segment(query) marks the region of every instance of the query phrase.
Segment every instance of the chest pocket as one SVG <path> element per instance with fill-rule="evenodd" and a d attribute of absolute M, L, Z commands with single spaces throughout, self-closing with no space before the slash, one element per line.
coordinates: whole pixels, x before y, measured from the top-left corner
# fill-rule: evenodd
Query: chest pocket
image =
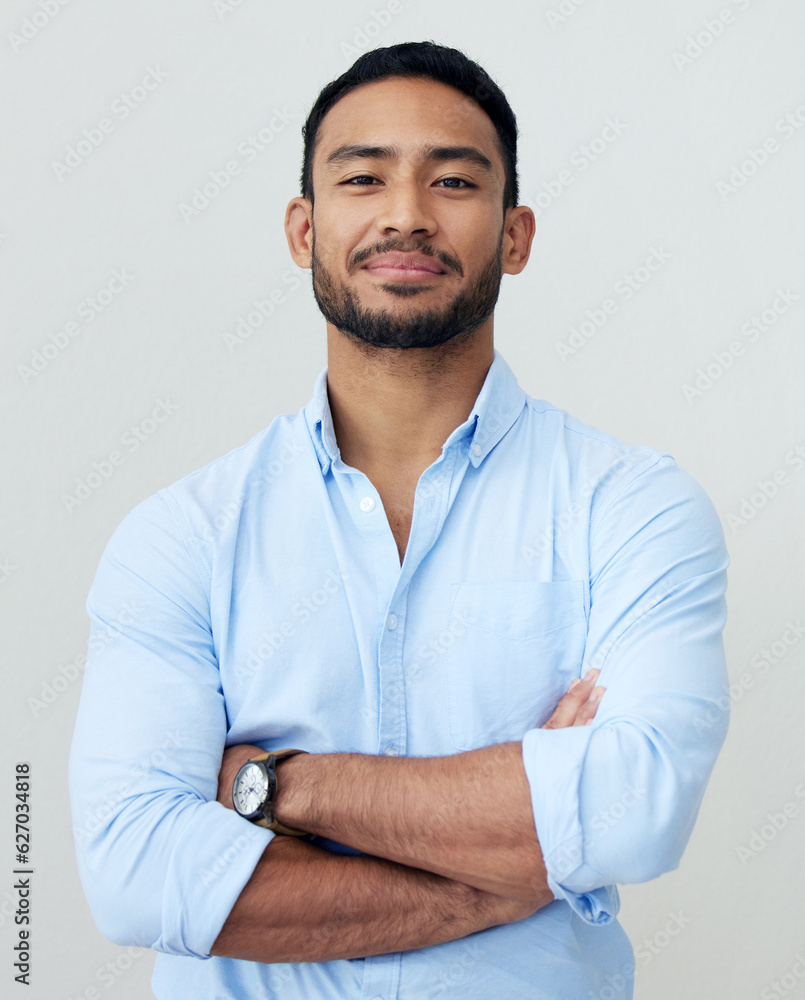
<path fill-rule="evenodd" d="M 537 582 L 462 582 L 451 585 L 449 631 L 455 638 L 447 650 L 446 661 L 449 727 L 451 743 L 459 750 L 474 749 L 486 745 L 521 739 L 527 730 L 540 727 L 549 718 L 571 680 L 579 676 L 587 632 L 582 581 Z"/>

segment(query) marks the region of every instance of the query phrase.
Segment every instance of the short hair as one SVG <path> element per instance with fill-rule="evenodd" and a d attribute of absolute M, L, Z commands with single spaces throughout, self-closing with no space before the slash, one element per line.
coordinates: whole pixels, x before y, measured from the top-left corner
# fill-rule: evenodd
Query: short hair
<path fill-rule="evenodd" d="M 341 98 L 360 85 L 394 77 L 430 79 L 447 85 L 467 95 L 488 115 L 496 129 L 499 150 L 505 166 L 504 211 L 518 203 L 517 150 L 517 126 L 515 116 L 503 92 L 483 68 L 459 50 L 429 41 L 402 43 L 369 51 L 360 56 L 352 66 L 320 92 L 302 128 L 304 147 L 301 181 L 302 196 L 313 202 L 312 167 L 320 126 L 327 113 Z"/>

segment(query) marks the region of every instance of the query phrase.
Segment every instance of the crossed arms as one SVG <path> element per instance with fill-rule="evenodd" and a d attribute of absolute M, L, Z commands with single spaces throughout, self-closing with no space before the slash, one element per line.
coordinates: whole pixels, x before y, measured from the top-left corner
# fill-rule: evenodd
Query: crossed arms
<path fill-rule="evenodd" d="M 552 901 L 534 821 L 521 744 L 514 741 L 446 757 L 394 758 L 356 754 L 296 755 L 278 764 L 279 792 L 275 812 L 285 824 L 359 849 L 370 856 L 340 856 L 291 837 L 276 836 L 266 849 L 210 951 L 214 955 L 264 962 L 324 961 L 419 948 L 458 938 L 494 925 L 521 920 Z M 568 690 L 543 728 L 562 728 L 592 721 L 603 689 L 594 687 L 599 671 L 594 670 Z M 219 778 L 218 801 L 232 809 L 231 791 L 235 773 L 246 760 L 262 751 L 260 747 L 240 744 L 225 751 Z"/>
<path fill-rule="evenodd" d="M 222 748 L 229 721 L 212 611 L 210 568 L 192 556 L 206 521 L 189 523 L 168 490 L 144 502 L 120 524 L 101 561 L 87 606 L 92 620 L 90 648 L 70 758 L 70 793 L 79 872 L 98 928 L 111 940 L 180 955 L 226 955 L 269 962 L 367 956 L 428 946 L 528 916 L 557 897 L 564 898 L 583 921 L 606 923 L 617 904 L 607 887 L 654 878 L 678 865 L 727 726 L 728 714 L 718 708 L 729 685 L 721 638 L 725 614 L 726 554 L 717 514 L 702 492 L 664 457 L 609 482 L 598 505 L 590 545 L 590 608 L 582 667 L 603 666 L 608 690 L 591 728 L 559 713 L 546 727 L 526 731 L 521 743 L 506 743 L 441 758 L 389 758 L 347 754 L 309 754 L 281 761 L 279 819 L 364 852 L 361 856 L 342 856 L 284 836 L 274 837 L 228 810 L 233 772 L 257 747 Z"/>

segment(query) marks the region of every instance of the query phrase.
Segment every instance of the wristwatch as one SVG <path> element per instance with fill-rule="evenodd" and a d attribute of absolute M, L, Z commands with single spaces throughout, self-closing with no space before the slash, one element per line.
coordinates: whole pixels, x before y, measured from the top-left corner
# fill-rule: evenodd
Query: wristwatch
<path fill-rule="evenodd" d="M 247 819 L 278 834 L 294 836 L 305 836 L 306 832 L 287 827 L 275 818 L 274 810 L 277 788 L 277 777 L 274 769 L 279 760 L 305 751 L 294 749 L 283 749 L 262 754 L 252 758 L 241 766 L 234 779 L 232 797 L 234 808 L 237 813 Z"/>

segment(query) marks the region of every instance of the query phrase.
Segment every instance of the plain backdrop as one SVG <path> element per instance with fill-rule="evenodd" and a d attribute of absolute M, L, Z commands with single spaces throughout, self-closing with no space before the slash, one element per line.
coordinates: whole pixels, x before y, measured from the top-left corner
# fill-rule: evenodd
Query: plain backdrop
<path fill-rule="evenodd" d="M 805 801 L 802 724 L 805 599 L 804 446 L 805 168 L 805 5 L 799 0 L 675 0 L 674 4 L 618 0 L 311 2 L 8 0 L 0 11 L 3 107 L 0 199 L 0 269 L 2 306 L 3 504 L 0 526 L 0 604 L 3 616 L 3 745 L 6 803 L 0 811 L 1 993 L 45 1000 L 79 1000 L 93 986 L 109 1000 L 149 997 L 153 952 L 108 943 L 94 925 L 77 876 L 65 773 L 89 631 L 84 602 L 104 545 L 127 511 L 148 495 L 243 443 L 279 414 L 299 411 L 326 361 L 325 327 L 311 294 L 309 275 L 292 266 L 282 228 L 285 206 L 299 191 L 302 122 L 319 91 L 367 48 L 426 38 L 463 49 L 499 81 L 519 120 L 522 200 L 539 212 L 532 258 L 522 276 L 505 278 L 496 315 L 496 344 L 526 391 L 627 442 L 665 449 L 706 488 L 722 518 L 731 558 L 725 638 L 732 686 L 732 724 L 681 866 L 651 883 L 623 887 L 621 919 L 636 948 L 638 1000 L 805 996 L 803 920 Z M 13 762 L 30 760 L 32 771 L 32 987 L 13 983 Z"/>

